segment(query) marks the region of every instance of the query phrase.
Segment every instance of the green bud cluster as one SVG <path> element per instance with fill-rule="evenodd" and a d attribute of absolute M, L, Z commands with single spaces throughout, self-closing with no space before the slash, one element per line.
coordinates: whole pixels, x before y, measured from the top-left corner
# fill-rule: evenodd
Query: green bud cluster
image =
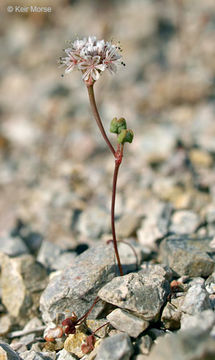
<path fill-rule="evenodd" d="M 124 144 L 126 142 L 132 143 L 133 137 L 134 135 L 132 130 L 130 129 L 124 129 L 126 130 L 122 130 L 119 135 L 118 134 L 117 140 L 119 144 Z"/>
<path fill-rule="evenodd" d="M 119 118 L 118 120 L 115 116 L 111 122 L 110 127 L 110 132 L 114 133 L 118 135 L 117 140 L 119 144 L 123 144 L 126 142 L 127 142 L 131 143 L 134 135 L 132 130 L 127 128 L 126 120 L 123 118 Z"/>
<path fill-rule="evenodd" d="M 123 118 L 119 118 L 118 120 L 115 116 L 111 122 L 110 127 L 110 132 L 118 134 L 120 134 L 121 131 L 125 129 L 127 129 L 127 127 L 126 120 Z"/>

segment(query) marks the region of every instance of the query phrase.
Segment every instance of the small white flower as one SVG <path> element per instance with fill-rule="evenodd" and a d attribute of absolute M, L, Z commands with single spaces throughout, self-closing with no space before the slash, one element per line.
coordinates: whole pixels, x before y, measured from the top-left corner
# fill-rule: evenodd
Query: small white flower
<path fill-rule="evenodd" d="M 78 39 L 73 42 L 73 46 L 74 50 L 81 50 L 85 45 L 87 41 L 87 39 L 85 38 L 81 40 Z"/>
<path fill-rule="evenodd" d="M 79 58 L 79 56 L 74 53 L 71 49 L 66 49 L 65 52 L 66 52 L 68 56 L 64 58 L 61 58 L 61 63 L 62 65 L 66 65 L 68 67 L 65 69 L 65 73 L 69 73 L 70 72 L 76 68 L 78 64 Z"/>
<path fill-rule="evenodd" d="M 75 69 L 81 70 L 83 74 L 82 78 L 87 84 L 91 84 L 99 79 L 102 72 L 108 69 L 110 73 L 115 73 L 117 70 L 117 66 L 120 62 L 121 56 L 118 52 L 118 47 L 110 42 L 106 42 L 103 40 L 97 40 L 95 36 L 89 36 L 88 38 L 84 38 L 81 40 L 78 39 L 71 43 L 71 47 L 64 50 L 67 55 L 65 58 L 61 58 L 61 64 L 66 66 L 65 73 L 68 73 Z"/>
<path fill-rule="evenodd" d="M 90 36 L 89 35 L 88 40 L 89 45 L 91 42 L 91 44 L 95 44 L 96 42 L 96 36 Z"/>
<path fill-rule="evenodd" d="M 103 62 L 106 66 L 109 71 L 113 74 L 114 72 L 115 74 L 117 70 L 117 66 L 116 65 L 119 61 L 121 57 L 117 52 L 115 47 L 112 47 L 106 51 L 106 55 L 104 60 L 103 61 Z"/>
<path fill-rule="evenodd" d="M 96 44 L 97 48 L 98 53 L 102 53 L 104 51 L 105 45 L 105 41 L 103 40 L 99 40 L 101 41 L 97 41 L 97 46 Z"/>
<path fill-rule="evenodd" d="M 104 64 L 100 64 L 100 56 L 96 56 L 92 57 L 90 56 L 86 56 L 84 61 L 83 61 L 78 65 L 79 69 L 83 70 L 83 78 L 85 81 L 89 80 L 89 79 L 91 76 L 94 81 L 98 80 L 100 75 L 99 71 L 104 71 L 106 67 Z"/>

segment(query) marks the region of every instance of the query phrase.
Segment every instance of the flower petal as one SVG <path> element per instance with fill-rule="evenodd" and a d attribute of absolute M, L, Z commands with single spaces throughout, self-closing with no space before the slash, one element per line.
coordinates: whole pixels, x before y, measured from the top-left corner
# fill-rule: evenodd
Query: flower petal
<path fill-rule="evenodd" d="M 95 68 L 100 70 L 103 71 L 106 69 L 106 65 L 104 64 L 98 64 L 100 65 L 95 65 Z"/>
<path fill-rule="evenodd" d="M 96 81 L 99 79 L 100 75 L 97 69 L 95 68 L 94 67 L 91 71 L 92 78 Z"/>
<path fill-rule="evenodd" d="M 73 51 L 72 50 L 71 48 L 66 48 L 68 49 L 65 49 L 66 54 L 69 55 L 71 55 L 69 54 Z"/>
<path fill-rule="evenodd" d="M 91 69 L 87 69 L 84 73 L 82 77 L 84 81 L 85 80 L 88 80 L 91 72 Z"/>
<path fill-rule="evenodd" d="M 72 62 L 72 64 L 68 66 L 65 70 L 65 73 L 69 73 L 74 69 L 74 65 Z"/>

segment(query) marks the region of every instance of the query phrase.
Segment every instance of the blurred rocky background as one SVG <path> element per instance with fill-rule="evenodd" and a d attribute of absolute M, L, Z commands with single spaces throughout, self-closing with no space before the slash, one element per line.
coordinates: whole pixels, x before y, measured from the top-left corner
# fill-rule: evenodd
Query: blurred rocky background
<path fill-rule="evenodd" d="M 158 261 L 157 254 L 162 263 L 170 266 L 178 276 L 202 277 L 202 283 L 214 270 L 215 226 L 215 87 L 215 9 L 214 0 L 79 0 L 10 0 L 2 0 L 0 7 L 0 118 L 0 263 L 2 267 L 2 303 L 0 307 L 2 314 L 10 313 L 10 318 L 4 318 L 4 334 L 11 327 L 11 323 L 22 325 L 30 318 L 38 315 L 38 303 L 41 292 L 46 286 L 48 273 L 77 263 L 76 257 L 89 247 L 103 243 L 111 237 L 110 218 L 110 206 L 113 160 L 97 128 L 89 107 L 86 89 L 78 72 L 61 77 L 64 69 L 58 67 L 57 61 L 68 45 L 67 41 L 94 34 L 100 39 L 120 41 L 126 66 L 120 68 L 115 76 L 104 73 L 94 88 L 105 128 L 109 131 L 109 123 L 113 117 L 125 117 L 135 134 L 133 144 L 126 146 L 124 158 L 119 175 L 116 210 L 118 239 L 126 239 L 139 248 L 140 262 L 144 259 Z M 52 7 L 50 12 L 16 11 L 16 6 L 26 7 L 31 5 Z M 209 292 L 213 305 L 203 306 L 202 310 L 214 307 L 214 277 L 207 284 L 212 284 Z M 16 299 L 15 284 L 21 289 L 20 299 Z M 175 258 L 180 259 L 176 265 Z"/>
<path fill-rule="evenodd" d="M 210 205 L 214 208 L 215 184 L 214 162 L 215 144 L 214 102 L 215 48 L 214 44 L 215 26 L 215 10 L 213 0 L 202 1 L 198 0 L 170 1 L 166 0 L 100 1 L 56 1 L 52 3 L 45 1 L 32 1 L 33 5 L 51 6 L 51 13 L 20 13 L 7 11 L 8 4 L 27 7 L 26 1 L 11 1 L 1 5 L 1 16 L 0 33 L 1 37 L 0 100 L 1 123 L 0 128 L 0 146 L 1 150 L 0 175 L 0 231 L 1 237 L 18 236 L 34 250 L 40 245 L 40 240 L 45 239 L 64 247 L 73 249 L 82 243 L 94 241 L 110 231 L 109 211 L 113 161 L 101 137 L 90 112 L 86 90 L 78 72 L 61 78 L 64 69 L 57 67 L 57 59 L 63 55 L 63 48 L 68 47 L 67 40 L 94 34 L 99 38 L 119 40 L 123 49 L 123 57 L 127 67 L 120 69 L 115 77 L 105 73 L 95 87 L 98 103 L 107 132 L 113 116 L 124 116 L 135 133 L 134 143 L 126 148 L 124 162 L 120 172 L 119 191 L 117 198 L 117 215 L 119 219 L 125 216 L 131 219 L 152 216 L 158 201 L 171 203 L 175 211 L 185 209 L 193 212 L 198 219 L 194 231 L 205 221 Z M 177 222 L 180 215 L 175 215 L 173 220 Z"/>

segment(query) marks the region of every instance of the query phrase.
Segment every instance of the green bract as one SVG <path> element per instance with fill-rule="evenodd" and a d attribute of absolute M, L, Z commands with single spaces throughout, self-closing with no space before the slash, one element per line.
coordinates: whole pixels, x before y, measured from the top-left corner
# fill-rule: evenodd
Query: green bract
<path fill-rule="evenodd" d="M 133 139 L 133 137 L 134 135 L 132 130 L 130 129 L 127 130 L 125 129 L 121 131 L 117 138 L 119 144 L 125 144 L 123 143 L 127 142 L 131 143 Z"/>
<path fill-rule="evenodd" d="M 127 128 L 126 120 L 123 118 L 117 119 L 116 117 L 111 121 L 110 128 L 110 132 L 118 134 L 120 134 L 122 130 L 128 129 Z"/>

